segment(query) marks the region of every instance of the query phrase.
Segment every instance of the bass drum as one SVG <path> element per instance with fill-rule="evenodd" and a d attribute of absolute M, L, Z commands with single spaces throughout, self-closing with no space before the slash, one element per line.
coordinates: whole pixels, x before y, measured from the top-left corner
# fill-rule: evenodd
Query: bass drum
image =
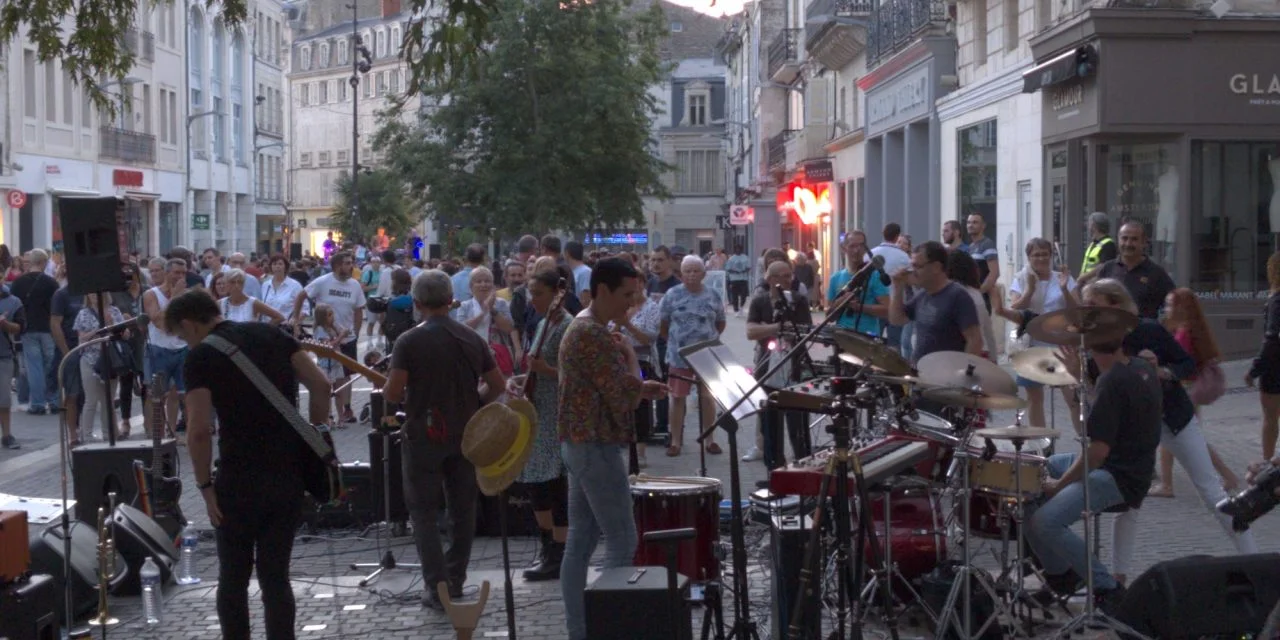
<path fill-rule="evenodd" d="M 887 544 L 892 551 L 892 561 L 907 581 L 913 583 L 939 566 L 946 557 L 947 549 L 942 508 L 936 496 L 929 488 L 923 487 L 896 487 L 889 492 L 888 526 L 886 526 L 886 505 L 884 493 L 871 493 L 869 503 L 874 528 L 882 554 Z M 901 585 L 894 585 L 900 598 L 909 599 L 912 595 Z M 869 539 L 864 550 L 866 562 L 873 562 Z"/>

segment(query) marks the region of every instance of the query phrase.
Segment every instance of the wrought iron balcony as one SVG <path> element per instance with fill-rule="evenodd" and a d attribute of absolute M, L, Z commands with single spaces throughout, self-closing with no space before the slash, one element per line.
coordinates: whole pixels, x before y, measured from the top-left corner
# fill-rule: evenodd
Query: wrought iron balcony
<path fill-rule="evenodd" d="M 946 0 L 887 0 L 873 12 L 868 37 L 866 58 L 868 67 L 874 67 L 913 43 L 925 32 L 931 28 L 943 29 L 947 17 L 948 9 Z"/>
<path fill-rule="evenodd" d="M 865 51 L 869 21 L 874 8 L 874 2 L 862 0 L 814 0 L 806 11 L 805 46 L 807 53 L 828 68 L 840 70 Z"/>
<path fill-rule="evenodd" d="M 156 160 L 156 139 L 154 135 L 113 127 L 99 127 L 100 139 L 99 157 L 127 162 L 147 164 L 154 164 Z"/>
<path fill-rule="evenodd" d="M 126 30 L 123 36 L 123 47 L 131 54 L 136 57 L 140 55 L 139 46 L 139 32 L 135 29 L 130 28 Z"/>
<path fill-rule="evenodd" d="M 140 56 L 142 60 L 149 62 L 155 62 L 155 41 L 154 34 L 148 31 L 140 32 Z"/>
<path fill-rule="evenodd" d="M 767 158 L 769 171 L 784 170 L 787 165 L 787 153 L 788 141 L 798 132 L 795 130 L 785 130 L 768 139 L 768 151 Z"/>
<path fill-rule="evenodd" d="M 768 70 L 770 79 L 778 83 L 788 84 L 794 81 L 800 72 L 801 68 L 799 57 L 800 45 L 803 29 L 783 29 L 774 39 L 768 49 Z"/>

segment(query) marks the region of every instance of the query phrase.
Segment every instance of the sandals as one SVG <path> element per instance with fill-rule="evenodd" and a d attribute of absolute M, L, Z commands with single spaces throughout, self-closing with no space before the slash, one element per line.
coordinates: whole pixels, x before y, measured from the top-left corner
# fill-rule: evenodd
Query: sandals
<path fill-rule="evenodd" d="M 681 453 L 681 445 L 677 444 L 672 444 L 667 447 L 666 452 L 667 457 L 678 457 Z"/>
<path fill-rule="evenodd" d="M 724 452 L 718 444 L 714 442 L 711 442 L 706 445 L 706 452 L 710 454 L 715 455 L 721 454 Z"/>
<path fill-rule="evenodd" d="M 1172 488 L 1159 483 L 1152 485 L 1147 494 L 1148 497 L 1163 498 L 1175 498 L 1174 493 Z"/>

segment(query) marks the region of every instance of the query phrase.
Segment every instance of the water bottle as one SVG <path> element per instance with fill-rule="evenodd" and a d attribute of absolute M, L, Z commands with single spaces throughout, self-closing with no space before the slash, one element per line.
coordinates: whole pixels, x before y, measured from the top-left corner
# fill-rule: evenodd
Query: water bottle
<path fill-rule="evenodd" d="M 161 574 L 159 568 L 148 555 L 140 571 L 140 576 L 142 588 L 142 598 L 146 625 L 160 624 L 162 614 L 161 607 L 162 601 L 161 584 Z"/>
<path fill-rule="evenodd" d="M 195 575 L 195 553 L 199 535 L 189 526 L 183 532 L 181 536 L 179 570 L 176 582 L 181 585 L 190 585 L 199 583 L 201 579 Z"/>

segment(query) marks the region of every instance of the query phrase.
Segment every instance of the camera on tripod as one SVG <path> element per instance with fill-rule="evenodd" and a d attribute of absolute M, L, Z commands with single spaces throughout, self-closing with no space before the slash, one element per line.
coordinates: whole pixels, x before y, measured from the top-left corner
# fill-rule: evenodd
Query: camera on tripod
<path fill-rule="evenodd" d="M 1247 490 L 1233 497 L 1225 498 L 1216 505 L 1217 511 L 1232 517 L 1232 529 L 1237 532 L 1246 531 L 1255 520 L 1268 513 L 1280 503 L 1280 498 L 1275 494 L 1280 485 L 1280 467 L 1270 464 L 1257 473 L 1254 485 Z"/>

